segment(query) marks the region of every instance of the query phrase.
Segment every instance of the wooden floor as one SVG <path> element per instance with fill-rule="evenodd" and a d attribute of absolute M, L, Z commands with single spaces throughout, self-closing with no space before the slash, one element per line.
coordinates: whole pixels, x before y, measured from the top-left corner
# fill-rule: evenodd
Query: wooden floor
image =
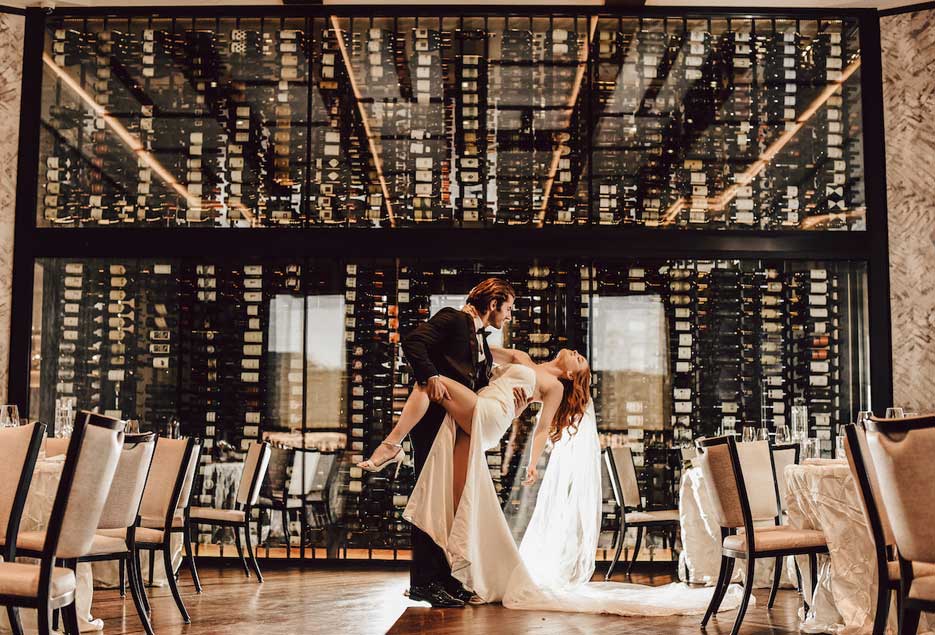
<path fill-rule="evenodd" d="M 235 633 L 239 635 L 267 635 L 319 633 L 330 635 L 410 634 L 427 633 L 434 635 L 473 633 L 521 634 L 555 634 L 700 635 L 699 617 L 645 618 L 623 618 L 611 616 L 514 611 L 495 605 L 444 610 L 427 608 L 407 600 L 402 593 L 408 586 L 408 572 L 399 569 L 333 568 L 278 568 L 265 570 L 266 582 L 261 585 L 245 577 L 239 568 L 203 565 L 200 570 L 204 593 L 197 595 L 186 572 L 182 574 L 181 589 L 193 623 L 184 625 L 167 588 L 148 589 L 153 608 L 153 623 L 156 635 Z M 772 635 L 798 633 L 796 613 L 799 601 L 796 592 L 781 590 L 772 611 L 765 610 L 767 591 L 755 590 L 757 606 L 749 608 L 741 635 Z M 124 601 L 115 590 L 95 590 L 92 615 L 104 620 L 104 634 L 143 634 L 129 595 Z M 735 613 L 730 611 L 709 623 L 705 635 L 729 635 Z M 656 585 L 672 581 L 668 575 L 634 576 L 633 582 Z M 624 582 L 623 575 L 614 578 Z"/>

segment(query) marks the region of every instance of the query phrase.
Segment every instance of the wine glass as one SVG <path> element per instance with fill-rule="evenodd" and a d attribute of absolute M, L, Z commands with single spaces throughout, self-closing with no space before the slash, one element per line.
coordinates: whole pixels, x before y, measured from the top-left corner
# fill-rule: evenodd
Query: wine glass
<path fill-rule="evenodd" d="M 891 407 L 886 409 L 885 418 L 890 419 L 897 418 L 901 418 L 905 417 L 903 408 L 899 407 Z"/>
<path fill-rule="evenodd" d="M 765 425 L 756 429 L 756 439 L 760 441 L 769 441 L 769 429 Z"/>
<path fill-rule="evenodd" d="M 756 440 L 757 435 L 757 431 L 754 426 L 750 425 L 751 426 L 744 426 L 742 433 L 742 442 L 752 442 Z"/>
<path fill-rule="evenodd" d="M 846 434 L 844 425 L 838 425 L 836 429 L 835 444 L 835 459 L 842 459 L 846 458 L 845 445 L 845 438 Z"/>
<path fill-rule="evenodd" d="M 870 420 L 873 415 L 872 411 L 866 410 L 862 410 L 858 412 L 856 420 L 856 424 L 859 429 L 866 430 L 867 424 Z"/>
<path fill-rule="evenodd" d="M 778 445 L 784 445 L 789 443 L 793 440 L 788 426 L 784 424 L 778 424 L 775 428 L 775 443 Z"/>
<path fill-rule="evenodd" d="M 20 423 L 19 415 L 17 406 L 11 404 L 9 405 L 4 405 L 0 406 L 0 428 L 17 427 Z"/>

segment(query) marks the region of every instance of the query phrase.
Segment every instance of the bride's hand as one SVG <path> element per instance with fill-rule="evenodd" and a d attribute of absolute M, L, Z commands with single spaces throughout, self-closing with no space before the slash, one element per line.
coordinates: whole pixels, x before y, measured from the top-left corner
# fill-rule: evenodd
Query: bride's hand
<path fill-rule="evenodd" d="M 537 481 L 538 475 L 537 470 L 535 466 L 528 466 L 526 472 L 526 477 L 522 484 L 525 486 L 529 486 L 533 484 Z"/>

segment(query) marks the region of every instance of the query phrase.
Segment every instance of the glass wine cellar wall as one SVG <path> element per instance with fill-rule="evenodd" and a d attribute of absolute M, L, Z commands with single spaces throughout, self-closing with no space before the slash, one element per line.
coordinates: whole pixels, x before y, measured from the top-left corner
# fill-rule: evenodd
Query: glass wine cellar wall
<path fill-rule="evenodd" d="M 593 370 L 593 398 L 603 445 L 632 447 L 647 507 L 677 503 L 682 448 L 698 437 L 787 424 L 794 399 L 808 403 L 810 433 L 830 456 L 838 428 L 869 402 L 868 262 L 864 254 L 720 253 L 717 245 L 679 255 L 686 236 L 747 236 L 789 241 L 800 235 L 867 234 L 862 116 L 860 30 L 854 17 L 618 16 L 595 14 L 351 17 L 319 14 L 259 17 L 50 16 L 44 21 L 35 229 L 105 246 L 91 257 L 63 251 L 34 259 L 29 387 L 29 416 L 52 422 L 57 399 L 140 422 L 140 428 L 163 432 L 177 419 L 183 434 L 205 439 L 194 504 L 230 506 L 247 444 L 264 438 L 274 444 L 260 537 L 296 557 L 408 557 L 409 527 L 400 517 L 415 479 L 408 464 L 398 475 L 362 473 L 354 464 L 368 456 L 396 421 L 413 380 L 399 340 L 442 306 L 461 306 L 469 289 L 487 276 L 508 278 L 518 292 L 513 321 L 491 335 L 490 343 L 524 350 L 544 362 L 565 346 L 587 354 Z M 518 419 L 488 462 L 507 515 L 521 515 L 529 495 L 519 483 L 535 421 L 535 406 Z M 275 253 L 284 231 L 348 246 L 345 254 L 327 258 L 293 238 Z M 682 242 L 653 255 L 631 249 L 642 237 L 660 234 Z M 228 253 L 177 246 L 195 231 L 205 243 L 239 237 Z M 479 233 L 492 236 L 471 256 L 444 247 Z M 107 248 L 109 237 L 149 243 L 143 256 Z M 558 231 L 541 254 L 516 247 L 529 236 Z M 392 244 L 371 255 L 354 242 L 383 234 Z M 205 531 L 199 537 L 203 550 L 228 538 Z M 590 254 L 585 240 L 600 233 Z"/>

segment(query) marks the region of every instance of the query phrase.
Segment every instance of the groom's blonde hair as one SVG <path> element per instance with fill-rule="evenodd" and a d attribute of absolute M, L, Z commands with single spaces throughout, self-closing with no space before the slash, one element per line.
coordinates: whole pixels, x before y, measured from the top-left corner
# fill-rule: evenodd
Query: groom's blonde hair
<path fill-rule="evenodd" d="M 495 308 L 499 309 L 507 299 L 516 297 L 516 292 L 510 283 L 503 279 L 494 277 L 486 279 L 474 287 L 469 293 L 467 299 L 467 303 L 471 305 L 481 314 L 485 313 L 489 309 L 491 301 L 496 301 Z"/>

